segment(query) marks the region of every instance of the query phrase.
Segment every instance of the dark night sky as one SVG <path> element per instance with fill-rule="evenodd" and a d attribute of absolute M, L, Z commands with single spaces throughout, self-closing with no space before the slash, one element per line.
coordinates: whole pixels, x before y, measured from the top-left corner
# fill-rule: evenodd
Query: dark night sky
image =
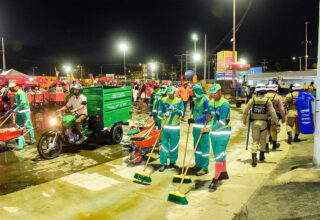
<path fill-rule="evenodd" d="M 215 48 L 232 28 L 232 0 L 143 0 L 137 1 L 127 0 L 99 1 L 93 0 L 89 1 L 59 0 L 52 1 L 38 0 L 0 0 L 0 34 L 5 37 L 6 43 L 7 67 L 30 73 L 33 66 L 39 66 L 39 72 L 48 72 L 50 67 L 66 63 L 86 65 L 93 72 L 98 73 L 100 64 L 122 64 L 122 54 L 118 51 L 117 44 L 120 40 L 127 40 L 131 47 L 127 57 L 129 63 L 148 62 L 152 59 L 163 62 L 177 64 L 177 59 L 174 54 L 182 53 L 187 50 L 191 51 L 193 46 L 190 36 L 192 32 L 196 32 L 202 37 L 198 44 L 199 50 L 203 50 L 203 37 L 206 32 L 208 36 L 208 51 L 213 52 Z M 316 58 L 317 52 L 318 0 L 311 0 L 237 0 L 237 19 L 240 20 L 251 1 L 252 4 L 244 21 L 237 33 L 237 48 L 239 52 L 239 57 L 245 57 L 254 66 L 259 65 L 262 59 L 269 59 L 270 65 L 277 61 L 281 62 L 285 68 L 292 68 L 291 56 L 304 56 L 304 46 L 300 42 L 304 40 L 305 32 L 304 21 L 309 21 L 309 40 L 313 41 L 309 47 L 310 57 Z M 217 50 L 231 49 L 230 37 Z M 113 71 L 112 66 L 104 66 L 105 71 Z"/>

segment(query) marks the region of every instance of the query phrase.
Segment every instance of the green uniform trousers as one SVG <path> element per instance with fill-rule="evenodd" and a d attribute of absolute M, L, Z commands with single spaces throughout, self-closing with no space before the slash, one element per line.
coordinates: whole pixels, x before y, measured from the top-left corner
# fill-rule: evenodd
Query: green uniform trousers
<path fill-rule="evenodd" d="M 167 158 L 169 154 L 170 163 L 176 163 L 176 162 L 178 158 L 179 145 L 180 135 L 180 126 L 172 126 L 164 125 L 163 132 L 162 130 L 161 144 L 162 144 L 160 152 L 160 162 L 163 166 L 167 165 Z"/>
<path fill-rule="evenodd" d="M 208 170 L 209 161 L 210 153 L 210 146 L 209 133 L 204 133 L 200 141 L 197 149 L 195 153 L 195 163 L 196 167 L 198 167 L 204 170 Z M 193 127 L 194 149 L 200 136 L 201 130 L 204 126 L 203 124 L 194 124 Z"/>

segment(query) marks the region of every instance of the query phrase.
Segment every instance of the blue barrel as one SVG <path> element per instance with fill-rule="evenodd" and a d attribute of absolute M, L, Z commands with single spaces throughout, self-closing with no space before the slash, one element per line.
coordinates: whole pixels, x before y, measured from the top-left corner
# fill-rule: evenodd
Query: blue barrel
<path fill-rule="evenodd" d="M 313 114 L 312 113 L 311 101 L 314 97 L 310 94 L 305 92 L 299 92 L 299 96 L 296 99 L 297 110 L 298 114 L 299 124 L 300 130 L 302 134 L 313 134 L 314 132 Z"/>

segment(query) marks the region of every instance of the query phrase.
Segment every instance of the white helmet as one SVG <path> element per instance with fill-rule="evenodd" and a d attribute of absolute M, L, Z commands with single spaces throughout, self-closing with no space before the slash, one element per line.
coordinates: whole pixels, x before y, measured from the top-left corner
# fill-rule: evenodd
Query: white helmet
<path fill-rule="evenodd" d="M 267 90 L 270 91 L 278 91 L 278 85 L 274 84 L 271 84 L 267 86 Z"/>
<path fill-rule="evenodd" d="M 255 88 L 255 92 L 266 92 L 267 90 L 265 85 L 263 84 L 258 84 Z"/>
<path fill-rule="evenodd" d="M 292 88 L 292 90 L 295 90 L 293 91 L 298 90 L 302 90 L 302 88 L 300 84 L 296 83 L 295 83 Z"/>

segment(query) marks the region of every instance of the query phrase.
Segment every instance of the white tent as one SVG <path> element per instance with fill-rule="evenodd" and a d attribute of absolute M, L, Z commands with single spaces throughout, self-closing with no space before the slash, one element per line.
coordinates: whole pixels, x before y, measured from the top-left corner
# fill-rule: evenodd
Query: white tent
<path fill-rule="evenodd" d="M 0 80 L 1 78 L 3 79 L 7 79 L 11 81 L 16 81 L 22 78 L 25 78 L 29 80 L 31 78 L 30 76 L 16 70 L 12 69 L 5 71 L 0 74 Z"/>

